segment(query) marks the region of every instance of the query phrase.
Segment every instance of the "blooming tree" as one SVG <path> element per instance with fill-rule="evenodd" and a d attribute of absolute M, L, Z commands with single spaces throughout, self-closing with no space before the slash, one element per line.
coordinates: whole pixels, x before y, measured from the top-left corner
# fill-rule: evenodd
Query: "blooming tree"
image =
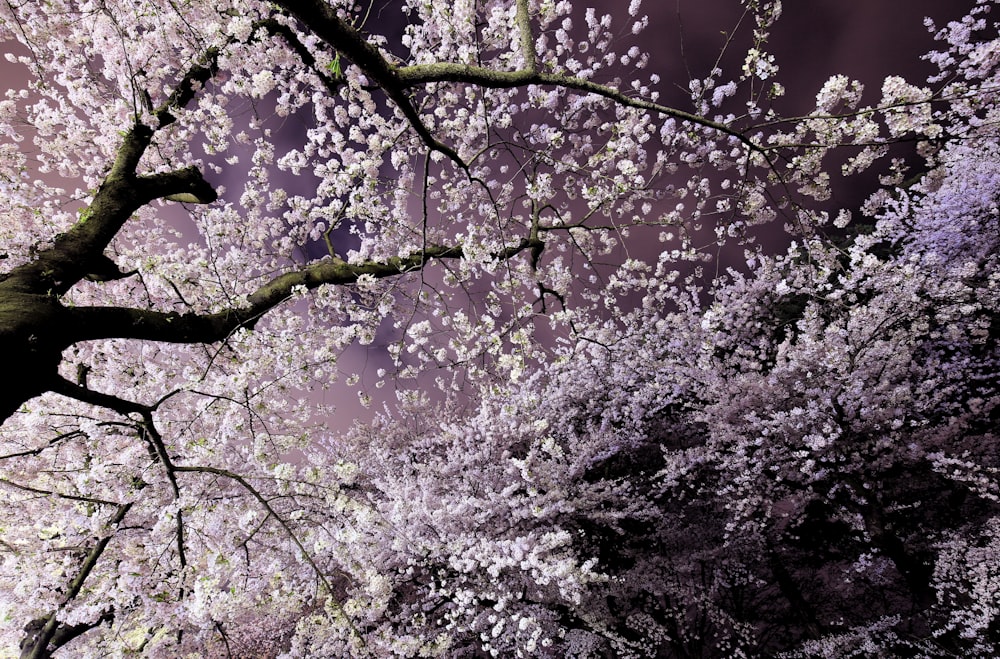
<path fill-rule="evenodd" d="M 151 655 L 290 656 L 697 656 L 786 651 L 831 656 L 869 652 L 995 652 L 998 571 L 995 564 L 997 359 L 996 63 L 985 2 L 940 33 L 939 75 L 924 88 L 890 77 L 877 108 L 861 107 L 861 86 L 840 75 L 825 83 L 809 116 L 784 118 L 770 106 L 783 92 L 766 40 L 781 3 L 745 0 L 745 55 L 691 82 L 683 110 L 659 101 L 659 79 L 633 41 L 648 25 L 636 0 L 605 15 L 560 1 L 401 2 L 402 37 L 379 35 L 367 7 L 327 0 L 229 1 L 53 0 L 0 6 L 0 33 L 32 80 L 0 103 L 3 263 L 0 279 L 0 341 L 10 373 L 0 386 L 0 481 L 7 512 L 0 531 L 3 643 L 26 657 Z M 436 375 L 437 400 L 400 386 L 400 410 L 338 438 L 323 428 L 335 411 L 315 393 L 337 380 L 342 351 L 387 337 L 397 379 Z M 905 160 L 894 159 L 866 210 L 875 226 L 829 211 L 830 168 L 862 172 L 909 140 L 929 174 L 905 187 Z M 750 251 L 748 269 L 713 279 L 677 271 L 779 217 L 797 239 L 783 258 Z M 656 255 L 632 253 L 648 237 L 665 242 Z"/>

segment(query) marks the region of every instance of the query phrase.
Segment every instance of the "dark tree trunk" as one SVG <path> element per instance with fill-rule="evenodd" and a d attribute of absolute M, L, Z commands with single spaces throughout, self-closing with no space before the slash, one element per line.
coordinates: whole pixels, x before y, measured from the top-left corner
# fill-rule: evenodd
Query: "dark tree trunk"
<path fill-rule="evenodd" d="M 69 344 L 66 339 L 68 312 L 54 297 L 5 291 L 0 282 L 0 355 L 6 368 L 5 378 L 0 379 L 0 422 L 8 418 L 26 401 L 48 390 L 56 376 L 62 352 Z"/>

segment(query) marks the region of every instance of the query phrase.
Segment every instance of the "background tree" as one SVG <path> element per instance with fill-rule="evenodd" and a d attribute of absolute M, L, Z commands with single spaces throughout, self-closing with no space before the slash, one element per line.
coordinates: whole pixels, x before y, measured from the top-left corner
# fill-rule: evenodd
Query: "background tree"
<path fill-rule="evenodd" d="M 995 524 L 996 295 L 992 117 L 996 46 L 984 18 L 989 2 L 941 33 L 940 74 L 926 89 L 889 78 L 878 110 L 861 106 L 861 86 L 839 75 L 823 86 L 811 115 L 782 119 L 768 104 L 783 93 L 765 45 L 781 4 L 746 1 L 744 54 L 691 83 L 687 111 L 660 103 L 645 55 L 628 41 L 647 26 L 637 1 L 606 16 L 562 2 L 400 2 L 408 23 L 397 41 L 371 32 L 366 8 L 315 0 L 158 3 L 126 0 L 5 4 L 0 28 L 34 78 L 1 103 L 4 267 L 0 288 L 0 342 L 12 374 L 0 388 L 0 478 L 10 511 L 2 528 L 3 640 L 26 656 L 208 653 L 222 655 L 720 655 L 781 651 L 841 653 L 868 648 L 987 653 L 995 642 L 989 529 Z M 397 379 L 440 367 L 437 390 L 455 394 L 440 408 L 401 386 L 402 413 L 335 440 L 322 426 L 334 409 L 309 393 L 336 381 L 341 352 L 393 332 Z M 880 224 L 846 245 L 825 238 L 852 225 L 846 212 L 828 226 L 831 150 L 847 145 L 845 172 L 862 171 L 907 139 L 918 143 L 931 174 L 912 190 L 897 189 L 906 167 L 898 160 L 868 208 Z M 752 253 L 750 272 L 719 277 L 710 287 L 675 270 L 780 216 L 800 241 L 780 260 Z M 624 256 L 649 237 L 668 243 L 650 262 Z"/>

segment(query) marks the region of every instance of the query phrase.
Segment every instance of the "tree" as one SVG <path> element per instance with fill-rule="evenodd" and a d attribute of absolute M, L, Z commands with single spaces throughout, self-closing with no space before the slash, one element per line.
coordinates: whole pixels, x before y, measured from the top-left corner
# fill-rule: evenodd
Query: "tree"
<path fill-rule="evenodd" d="M 0 7 L 4 40 L 21 42 L 33 82 L 2 102 L 5 270 L 0 285 L 0 344 L 14 373 L 0 388 L 0 477 L 10 512 L 3 529 L 4 640 L 28 658 L 72 654 L 383 656 L 510 654 L 704 656 L 779 650 L 836 653 L 855 647 L 986 652 L 996 644 L 989 530 L 996 524 L 993 448 L 996 402 L 996 221 L 991 207 L 996 40 L 983 36 L 988 2 L 942 32 L 941 74 L 927 89 L 889 78 L 878 108 L 861 107 L 861 86 L 841 76 L 826 83 L 810 116 L 783 119 L 769 103 L 783 93 L 765 43 L 781 3 L 748 1 L 741 72 L 727 77 L 721 65 L 690 85 L 689 111 L 662 103 L 631 36 L 647 27 L 636 0 L 613 17 L 560 2 L 401 3 L 408 21 L 398 41 L 369 31 L 365 10 L 325 0 L 172 2 L 62 0 Z M 336 381 L 341 352 L 393 332 L 403 413 L 335 439 L 322 426 L 332 407 L 303 394 Z M 906 189 L 900 159 L 870 204 L 879 226 L 839 246 L 832 237 L 861 226 L 843 212 L 828 226 L 829 168 L 848 146 L 846 172 L 864 171 L 904 141 L 916 141 L 930 175 Z M 676 263 L 704 261 L 703 228 L 714 250 L 780 215 L 800 241 L 783 259 L 754 253 L 751 272 L 720 277 L 704 292 Z M 653 236 L 677 243 L 649 262 L 621 258 L 623 247 Z M 433 404 L 404 380 L 436 369 L 448 402 Z M 872 605 L 852 618 L 856 598 Z"/>
<path fill-rule="evenodd" d="M 379 558 L 390 583 L 367 609 L 378 655 L 398 652 L 407 639 L 447 636 L 452 654 L 470 657 L 480 650 L 503 656 L 922 656 L 994 656 L 998 650 L 996 434 L 1000 388 L 997 185 L 999 145 L 990 125 L 995 109 L 963 108 L 948 129 L 964 137 L 934 154 L 935 169 L 918 184 L 875 194 L 867 211 L 878 221 L 847 241 L 816 237 L 795 244 L 781 257 L 756 256 L 749 270 L 718 278 L 707 300 L 678 285 L 670 258 L 623 266 L 608 289 L 644 295 L 628 316 L 592 320 L 546 370 L 486 393 L 477 411 L 440 423 L 443 414 L 420 407 L 379 427 L 359 427 L 343 455 L 367 455 L 369 502 L 387 524 L 370 529 L 372 547 L 394 546 Z M 293 647 L 304 654 L 338 654 L 327 638 L 301 634 Z M 610 298 L 609 310 L 621 310 L 621 299 Z"/>

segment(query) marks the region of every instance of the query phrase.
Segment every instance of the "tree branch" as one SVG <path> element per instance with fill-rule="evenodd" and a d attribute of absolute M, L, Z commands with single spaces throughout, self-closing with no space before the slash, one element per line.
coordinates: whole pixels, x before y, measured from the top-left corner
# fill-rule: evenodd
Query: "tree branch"
<path fill-rule="evenodd" d="M 98 498 L 67 494 L 59 492 L 37 488 L 17 483 L 6 478 L 0 477 L 0 483 L 22 491 L 49 497 L 54 497 L 67 500 L 106 506 L 120 506 L 120 503 L 108 500 Z"/>
<path fill-rule="evenodd" d="M 81 211 L 79 220 L 66 232 L 57 236 L 52 247 L 39 252 L 35 260 L 12 270 L 0 283 L 0 289 L 34 294 L 61 295 L 86 276 L 103 256 L 103 252 L 134 212 L 154 199 L 163 198 L 196 203 L 210 203 L 217 198 L 215 191 L 204 179 L 200 171 L 194 167 L 147 176 L 138 176 L 136 171 L 141 159 L 150 145 L 156 130 L 175 122 L 171 110 L 182 107 L 191 101 L 199 88 L 215 74 L 218 51 L 209 49 L 205 63 L 195 64 L 186 72 L 164 104 L 153 112 L 160 125 L 155 129 L 137 121 L 124 136 L 113 163 L 89 206 Z"/>
<path fill-rule="evenodd" d="M 376 47 L 369 43 L 359 31 L 338 16 L 335 9 L 325 0 L 277 0 L 273 3 L 293 15 L 321 39 L 360 68 L 380 86 L 397 86 L 392 84 L 396 77 L 394 67 L 388 63 Z"/>
<path fill-rule="evenodd" d="M 259 27 L 264 29 L 273 36 L 281 37 L 297 55 L 301 61 L 319 77 L 324 86 L 331 94 L 337 91 L 343 83 L 343 77 L 339 75 L 329 75 L 318 67 L 315 57 L 298 38 L 291 28 L 273 19 L 265 19 L 254 23 L 255 27 Z"/>
<path fill-rule="evenodd" d="M 264 314 L 292 296 L 294 289 L 302 287 L 309 291 L 325 285 L 350 285 L 366 274 L 378 280 L 420 270 L 434 259 L 459 259 L 465 256 L 461 246 L 431 246 L 406 256 L 353 264 L 336 257 L 323 260 L 295 271 L 282 274 L 262 285 L 247 298 L 248 305 L 207 314 L 167 312 L 119 307 L 77 307 L 65 309 L 68 328 L 67 345 L 81 341 L 114 338 L 126 338 L 174 343 L 212 343 L 223 340 L 239 328 L 251 329 Z M 522 240 L 493 256 L 499 260 L 506 260 L 525 250 L 540 249 L 544 243 L 535 237 Z M 57 385 L 69 395 L 95 398 L 104 395 L 90 392 L 64 380 Z M 116 409 L 113 404 L 104 405 Z"/>
<path fill-rule="evenodd" d="M 526 69 L 519 71 L 499 71 L 482 67 L 451 63 L 438 63 L 398 68 L 391 64 L 360 32 L 337 15 L 329 4 L 320 0 L 276 0 L 275 4 L 294 15 L 320 38 L 342 53 L 369 76 L 401 109 L 424 140 L 436 151 L 437 140 L 421 131 L 422 124 L 414 111 L 406 93 L 409 88 L 434 82 L 448 82 L 467 83 L 489 88 L 509 88 L 534 84 L 560 87 L 603 97 L 625 106 L 661 114 L 708 128 L 732 137 L 753 151 L 762 152 L 760 147 L 742 133 L 724 124 L 690 113 L 642 99 L 633 98 L 614 88 L 570 76 L 539 72 L 526 1 L 518 0 L 516 18 L 522 52 L 526 60 Z"/>
<path fill-rule="evenodd" d="M 514 71 L 501 71 L 477 66 L 451 63 L 434 63 L 404 67 L 396 70 L 396 77 L 400 83 L 408 87 L 438 82 L 465 83 L 487 88 L 501 89 L 533 85 L 557 87 L 597 95 L 624 106 L 656 113 L 714 130 L 737 140 L 752 151 L 760 153 L 765 151 L 741 132 L 731 127 L 704 117 L 640 98 L 634 98 L 614 88 L 576 77 L 528 70 Z"/>
<path fill-rule="evenodd" d="M 398 79 L 396 67 L 389 63 L 379 51 L 365 39 L 359 31 L 339 17 L 329 4 L 320 0 L 278 0 L 275 4 L 287 10 L 321 39 L 356 65 L 379 86 L 400 110 L 421 139 L 431 150 L 442 153 L 464 171 L 469 168 L 455 150 L 437 139 L 426 126 L 416 110 L 407 94 L 406 86 Z"/>
<path fill-rule="evenodd" d="M 112 395 L 94 391 L 57 376 L 54 380 L 50 390 L 61 395 L 96 406 L 107 408 L 126 416 L 133 414 L 145 415 L 152 411 L 152 407 L 147 406 Z"/>
<path fill-rule="evenodd" d="M 520 33 L 520 42 L 522 54 L 525 61 L 525 66 L 527 70 L 534 73 L 538 71 L 538 60 L 533 33 L 531 26 L 528 0 L 516 0 L 516 21 L 518 29 Z"/>
<path fill-rule="evenodd" d="M 217 73 L 218 67 L 217 63 L 219 52 L 217 48 L 209 48 L 205 54 L 204 60 L 193 65 L 184 75 L 164 103 L 153 112 L 159 123 L 159 128 L 163 128 L 177 120 L 170 110 L 184 107 L 192 100 L 201 87 Z"/>
<path fill-rule="evenodd" d="M 310 566 L 326 590 L 334 607 L 343 618 L 356 639 L 363 644 L 362 638 L 351 619 L 343 609 L 337 598 L 337 594 L 326 575 L 309 553 L 287 521 L 274 510 L 269 501 L 241 475 L 227 470 L 205 466 L 176 466 L 175 471 L 182 473 L 197 473 L 210 474 L 223 477 L 235 482 L 250 494 L 281 527 L 299 551 L 302 557 Z M 349 582 L 353 581 L 349 575 L 341 570 L 335 568 L 339 575 Z"/>
<path fill-rule="evenodd" d="M 52 656 L 51 646 L 57 649 L 83 633 L 105 622 L 111 614 L 106 612 L 96 623 L 77 625 L 68 628 L 58 621 L 58 613 L 76 598 L 113 536 L 110 532 L 98 540 L 87 554 L 76 577 L 71 581 L 58 607 L 47 616 L 35 621 L 26 628 L 28 634 L 21 644 L 21 659 L 47 659 Z M 114 528 L 122 522 L 133 504 L 119 504 L 118 509 L 106 525 Z"/>

